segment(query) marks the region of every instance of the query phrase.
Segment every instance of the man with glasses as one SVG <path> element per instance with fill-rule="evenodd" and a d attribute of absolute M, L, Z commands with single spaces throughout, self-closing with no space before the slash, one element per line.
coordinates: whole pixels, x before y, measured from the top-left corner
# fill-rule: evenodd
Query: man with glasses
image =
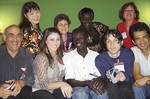
<path fill-rule="evenodd" d="M 0 85 L 0 99 L 6 99 L 4 98 L 11 99 L 29 99 L 31 98 L 32 88 L 30 87 L 34 82 L 34 78 L 32 68 L 32 58 L 25 49 L 21 48 L 20 47 L 22 40 L 22 34 L 20 28 L 16 25 L 9 25 L 5 30 L 3 35 L 5 44 L 4 45 L 0 47 Z"/>

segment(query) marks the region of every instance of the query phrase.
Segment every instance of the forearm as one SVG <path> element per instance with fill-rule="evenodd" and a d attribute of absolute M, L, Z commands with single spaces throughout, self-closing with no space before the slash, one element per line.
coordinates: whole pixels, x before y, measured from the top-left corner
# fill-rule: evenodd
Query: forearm
<path fill-rule="evenodd" d="M 135 81 L 135 85 L 138 86 L 142 86 L 146 85 L 150 83 L 149 80 L 150 82 L 150 77 L 148 76 L 143 76 L 142 78 Z"/>
<path fill-rule="evenodd" d="M 148 80 L 147 80 L 146 84 L 150 85 L 150 76 L 148 76 Z"/>
<path fill-rule="evenodd" d="M 25 85 L 26 83 L 26 82 L 22 80 L 18 80 L 19 83 L 22 89 Z"/>
<path fill-rule="evenodd" d="M 150 82 L 150 76 L 144 76 L 144 79 L 147 81 L 145 82 Z"/>
<path fill-rule="evenodd" d="M 72 79 L 68 79 L 67 82 L 73 87 L 83 87 L 88 86 L 88 82 L 90 81 L 86 80 L 88 81 L 80 81 Z"/>
<path fill-rule="evenodd" d="M 138 74 L 135 75 L 134 73 L 134 76 L 135 80 L 138 80 L 143 78 L 145 76 Z"/>
<path fill-rule="evenodd" d="M 50 83 L 48 84 L 48 88 L 49 90 L 53 90 L 61 87 L 63 83 L 64 82 L 53 82 L 55 83 Z"/>

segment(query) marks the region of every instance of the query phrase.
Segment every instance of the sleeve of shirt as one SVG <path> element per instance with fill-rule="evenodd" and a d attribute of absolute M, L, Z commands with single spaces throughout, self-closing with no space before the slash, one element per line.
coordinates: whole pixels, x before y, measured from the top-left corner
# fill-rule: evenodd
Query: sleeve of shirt
<path fill-rule="evenodd" d="M 135 59 L 135 62 L 139 62 L 139 58 L 137 49 L 134 47 L 130 49 L 133 51 Z"/>
<path fill-rule="evenodd" d="M 33 68 L 33 58 L 32 57 L 28 52 L 27 50 L 25 56 L 26 54 L 27 66 L 27 67 L 25 79 L 27 85 L 32 86 L 34 83 L 34 79 L 35 81 L 34 77 Z"/>
<path fill-rule="evenodd" d="M 71 60 L 71 56 L 70 58 L 69 55 L 65 55 L 63 58 L 64 65 L 66 69 L 65 73 L 65 77 L 66 81 L 68 79 L 75 79 L 75 73 L 74 75 L 73 65 L 74 65 Z M 74 60 L 74 62 L 75 62 L 75 61 Z"/>
<path fill-rule="evenodd" d="M 127 56 L 125 57 L 127 57 L 129 61 L 128 60 L 129 64 L 128 62 L 127 65 L 125 67 L 125 72 L 124 73 L 126 77 L 126 80 L 124 81 L 131 82 L 132 84 L 133 80 L 133 70 L 134 60 L 135 60 L 133 52 L 129 49 L 130 50 L 126 51 L 127 53 L 126 54 Z"/>
<path fill-rule="evenodd" d="M 99 33 L 100 32 L 104 33 L 110 28 L 108 26 L 100 22 L 94 22 L 93 25 L 96 29 Z"/>
<path fill-rule="evenodd" d="M 49 84 L 47 72 L 48 66 L 48 62 L 47 64 L 48 60 L 45 59 L 48 57 L 41 55 L 37 55 L 36 58 L 35 58 L 33 63 L 34 67 L 34 72 L 37 78 L 38 82 L 39 85 L 41 89 L 45 89 L 48 90 L 48 84 Z"/>
<path fill-rule="evenodd" d="M 103 58 L 99 56 L 101 55 L 98 55 L 95 60 L 95 64 L 101 75 L 101 76 L 105 76 L 106 69 L 105 67 L 106 63 L 105 65 L 105 60 L 101 59 Z"/>

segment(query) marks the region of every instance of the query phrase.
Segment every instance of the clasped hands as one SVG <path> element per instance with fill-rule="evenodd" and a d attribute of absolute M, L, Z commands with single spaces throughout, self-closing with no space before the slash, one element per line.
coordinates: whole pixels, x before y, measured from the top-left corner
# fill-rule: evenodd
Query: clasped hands
<path fill-rule="evenodd" d="M 21 86 L 19 80 L 7 80 L 9 81 L 5 81 L 5 83 L 1 85 L 0 86 L 0 97 L 4 98 L 4 99 L 9 97 L 10 96 L 17 96 L 20 92 L 22 87 Z"/>
<path fill-rule="evenodd" d="M 106 78 L 98 77 L 96 78 L 95 78 L 91 80 L 89 80 L 86 82 L 89 88 L 94 91 L 97 95 L 100 95 L 104 93 L 107 88 L 107 79 Z"/>

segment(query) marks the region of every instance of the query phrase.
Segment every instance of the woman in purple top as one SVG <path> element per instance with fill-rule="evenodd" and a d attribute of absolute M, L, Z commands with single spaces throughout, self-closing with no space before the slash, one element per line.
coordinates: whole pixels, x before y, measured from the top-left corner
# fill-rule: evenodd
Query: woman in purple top
<path fill-rule="evenodd" d="M 63 49 L 65 53 L 66 52 L 69 51 L 72 47 L 72 33 L 68 32 L 69 30 L 69 26 L 71 23 L 70 19 L 69 18 L 66 14 L 59 14 L 55 17 L 54 21 L 54 25 L 60 32 L 61 33 L 64 45 Z"/>

